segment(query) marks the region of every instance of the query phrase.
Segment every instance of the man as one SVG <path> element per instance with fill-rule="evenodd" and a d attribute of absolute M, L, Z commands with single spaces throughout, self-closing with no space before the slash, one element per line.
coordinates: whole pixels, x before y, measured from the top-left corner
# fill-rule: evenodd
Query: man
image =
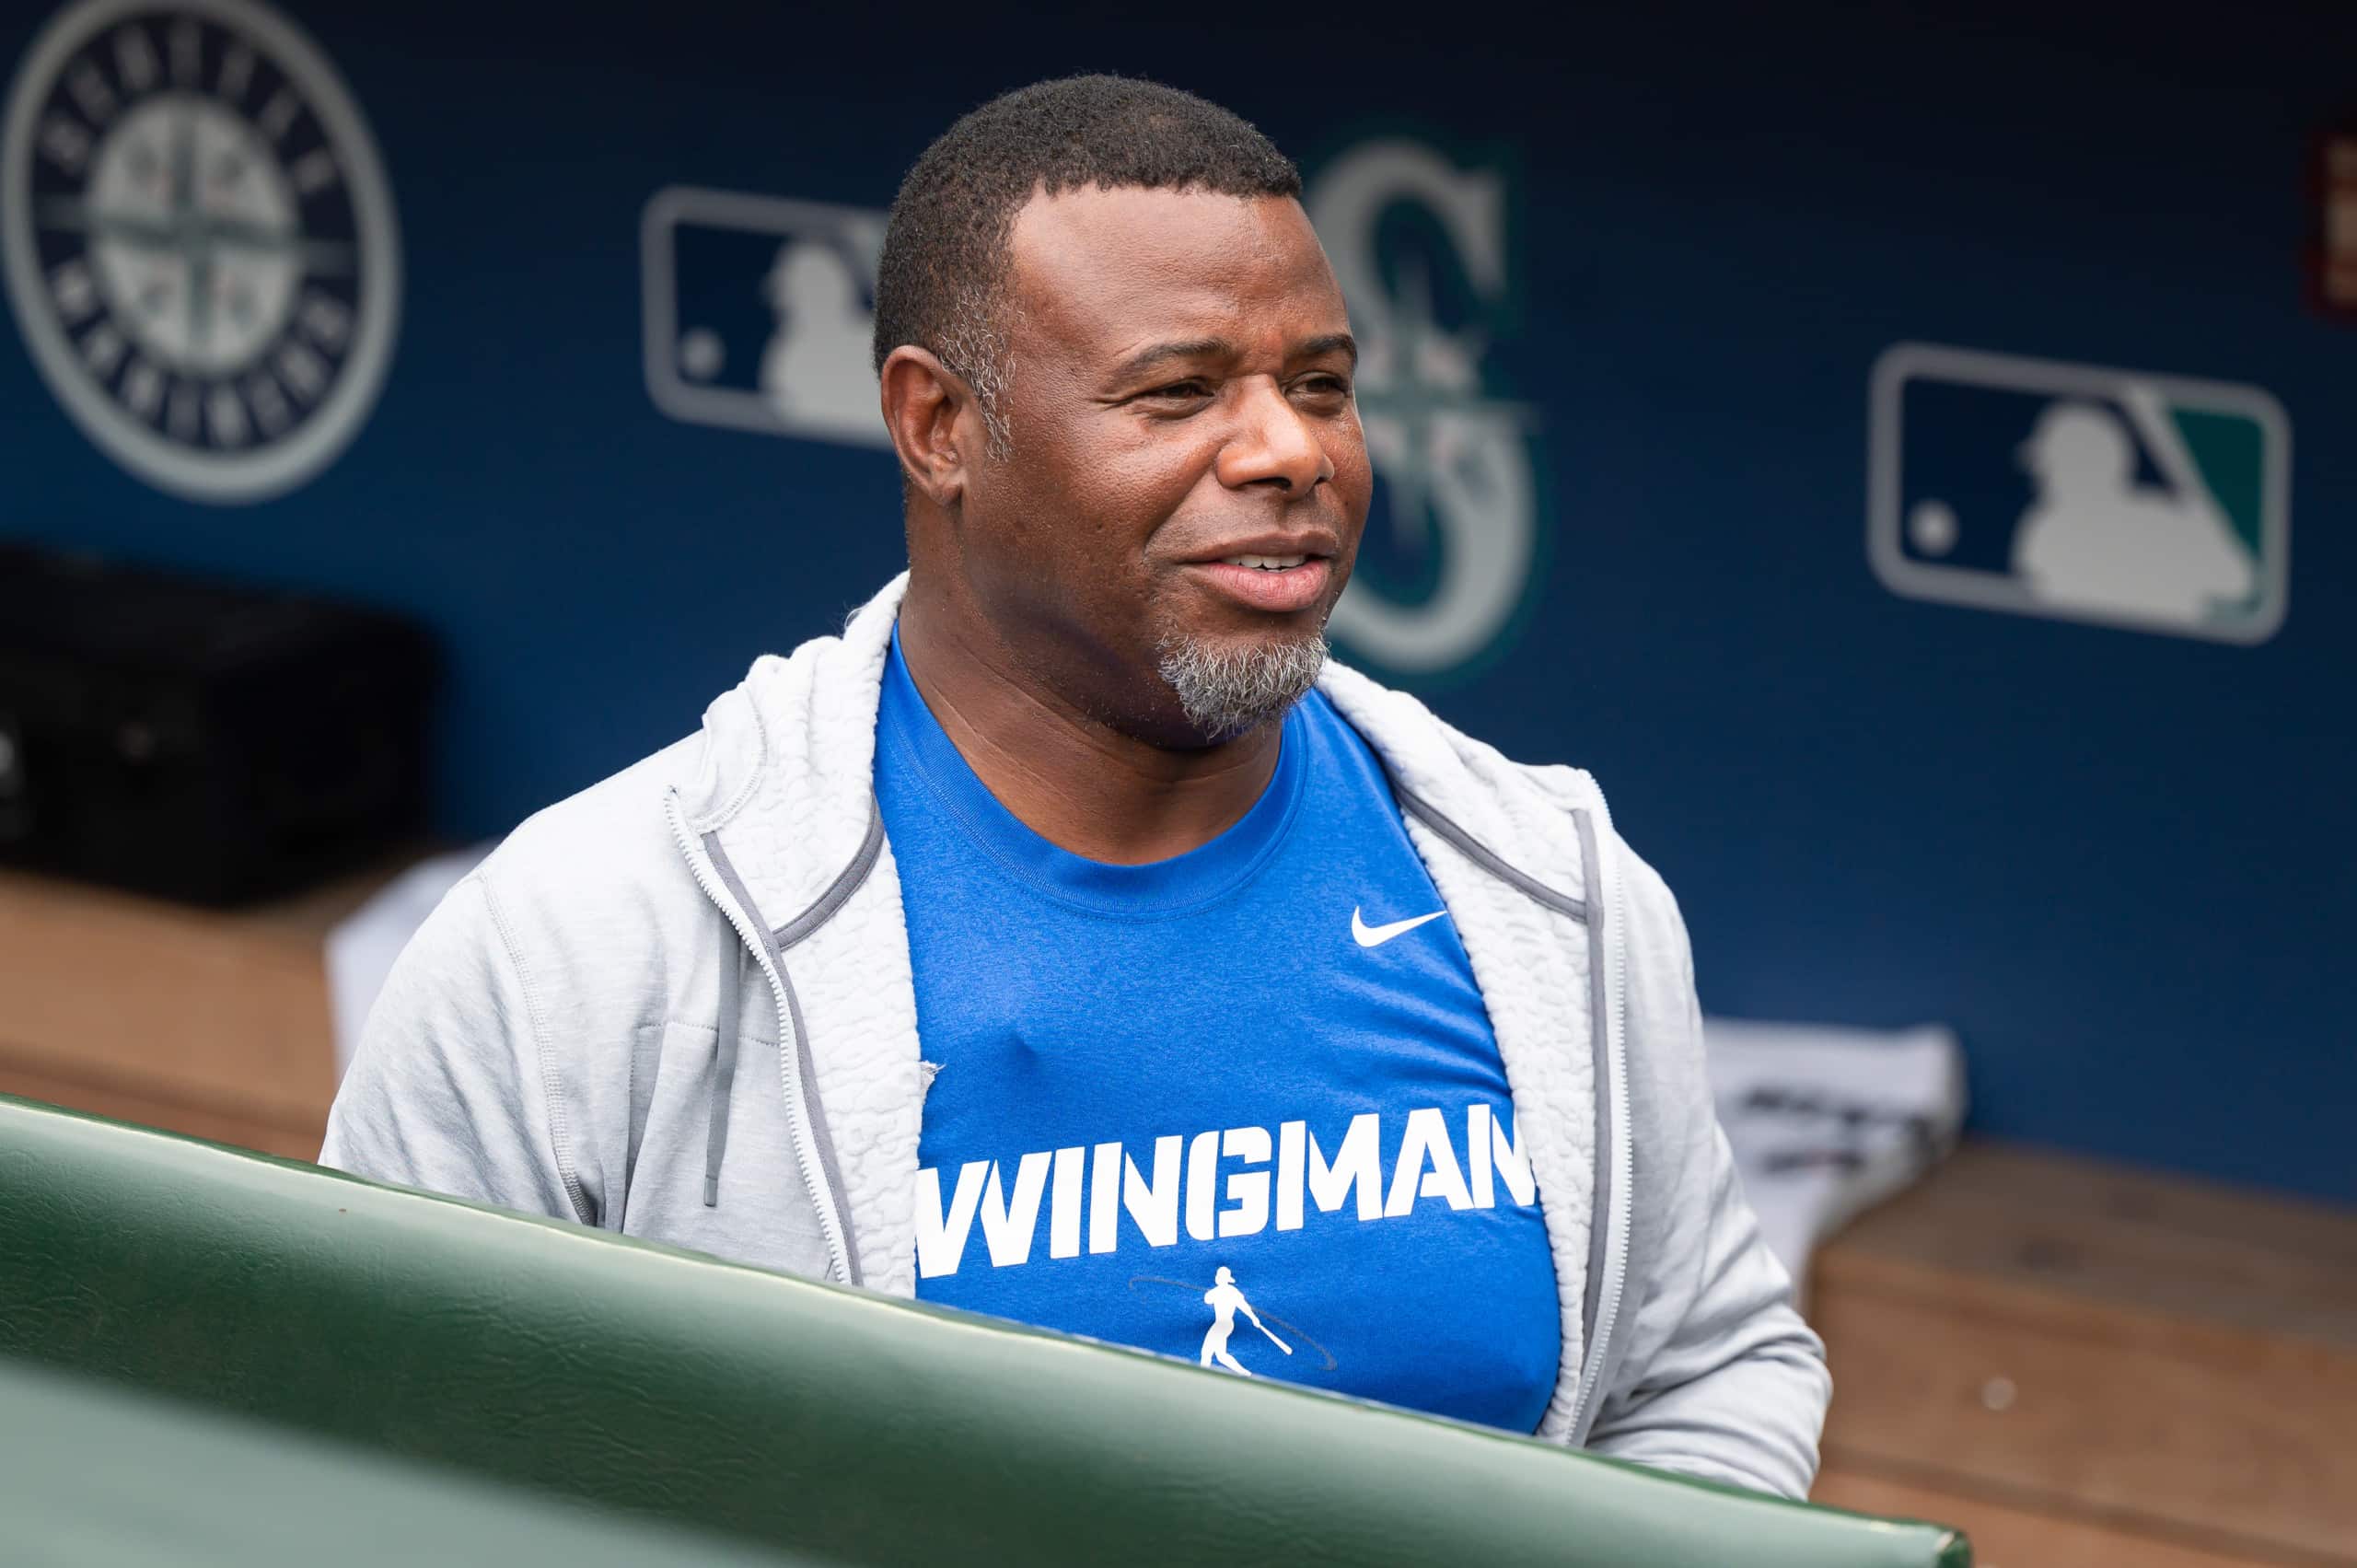
<path fill-rule="evenodd" d="M 875 342 L 883 413 L 902 466 L 910 567 L 833 636 L 759 659 L 692 736 L 528 820 L 438 907 L 390 974 L 335 1108 L 323 1160 L 343 1168 L 882 1291 L 982 1310 L 1183 1356 L 1202 1334 L 1194 1278 L 1241 1270 L 1324 1342 L 1278 1375 L 1789 1496 L 1805 1494 L 1829 1387 L 1818 1343 L 1789 1307 L 1789 1280 L 1760 1243 L 1710 1105 L 1686 935 L 1670 893 L 1615 834 L 1593 781 L 1569 767 L 1521 767 L 1325 656 L 1322 628 L 1347 579 L 1372 493 L 1343 299 L 1299 203 L 1295 169 L 1249 125 L 1192 97 L 1142 82 L 1086 76 L 1017 91 L 960 120 L 912 168 L 895 203 L 880 265 Z"/>

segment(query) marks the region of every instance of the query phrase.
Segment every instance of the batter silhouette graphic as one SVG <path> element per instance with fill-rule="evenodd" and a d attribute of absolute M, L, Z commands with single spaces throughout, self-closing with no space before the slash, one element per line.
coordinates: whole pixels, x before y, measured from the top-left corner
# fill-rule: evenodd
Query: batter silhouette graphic
<path fill-rule="evenodd" d="M 2020 455 L 2038 489 L 2020 522 L 2014 547 L 2014 569 L 2040 598 L 2085 610 L 2192 624 L 2250 596 L 2255 563 L 2216 506 L 2157 401 L 2131 392 L 2124 401 L 2168 483 L 2157 488 L 2137 482 L 2136 444 L 2128 424 L 2109 409 L 2084 401 L 2060 401 L 2044 410 Z"/>
<path fill-rule="evenodd" d="M 1257 1328 L 1287 1355 L 1293 1354 L 1291 1347 L 1266 1327 L 1241 1291 L 1234 1283 L 1231 1269 L 1221 1265 L 1216 1272 L 1214 1286 L 1203 1295 L 1204 1302 L 1213 1309 L 1214 1318 L 1202 1342 L 1198 1364 L 1208 1367 L 1214 1362 L 1241 1376 L 1253 1376 L 1230 1354 L 1227 1346 L 1234 1326 L 1234 1315 L 1240 1308 Z"/>
<path fill-rule="evenodd" d="M 873 321 L 850 263 L 833 246 L 790 238 L 781 246 L 763 285 L 764 297 L 777 316 L 776 331 L 764 352 L 760 373 L 762 392 L 778 412 L 799 428 L 855 439 L 877 432 L 875 379 L 869 366 L 869 341 Z"/>

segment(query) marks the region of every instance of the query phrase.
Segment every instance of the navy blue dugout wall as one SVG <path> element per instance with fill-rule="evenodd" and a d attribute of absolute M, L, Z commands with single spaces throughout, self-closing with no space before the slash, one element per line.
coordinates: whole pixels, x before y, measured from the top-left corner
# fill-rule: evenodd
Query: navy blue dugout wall
<path fill-rule="evenodd" d="M 876 448 L 679 420 L 656 405 L 645 372 L 641 222 L 672 186 L 871 211 L 952 115 L 1002 88 L 1076 68 L 1148 73 L 1230 103 L 1319 175 L 1378 137 L 1402 137 L 1499 193 L 1455 230 L 1415 199 L 1382 206 L 1355 255 L 1393 314 L 1395 358 L 1423 306 L 1440 349 L 1394 378 L 1508 422 L 1475 502 L 1530 518 L 1528 588 L 1417 685 L 1450 717 L 1516 755 L 1592 767 L 1628 833 L 1680 892 L 1712 1011 L 1882 1025 L 1947 1019 L 1967 1040 L 1980 1128 L 2351 1200 L 2357 1057 L 2345 987 L 2357 867 L 2345 812 L 2355 762 L 2347 682 L 2357 667 L 2353 330 L 2304 303 L 2310 136 L 2357 105 L 2357 15 L 2340 6 L 1979 6 L 1960 28 L 1876 6 L 1611 7 L 1535 25 L 1521 6 L 1295 22 L 1266 10 L 1074 17 L 873 8 L 820 21 L 779 6 L 289 2 L 372 127 L 398 215 L 404 278 L 388 380 L 344 450 L 296 489 L 250 504 L 194 504 L 134 476 L 69 422 L 12 317 L 0 340 L 0 533 L 364 597 L 413 611 L 442 633 L 454 661 L 438 798 L 448 831 L 489 834 L 686 732 L 753 656 L 827 629 L 900 563 L 896 478 Z M 2162 634 L 1900 596 L 1867 552 L 1869 375 L 1903 341 L 2240 384 L 2270 393 L 2290 426 L 2288 591 L 2233 639 Z M 752 373 L 764 318 L 726 244 L 675 236 L 672 328 L 710 320 L 697 376 L 716 389 Z M 1410 604 L 1447 564 L 1447 539 L 1391 523 L 1396 477 L 1370 535 L 1365 576 Z M 56 8 L 16 3 L 0 13 L 0 60 L 14 70 Z M 1953 560 L 2003 564 L 1983 496 Z M 1899 552 L 1940 578 L 1938 529 L 1910 532 Z"/>

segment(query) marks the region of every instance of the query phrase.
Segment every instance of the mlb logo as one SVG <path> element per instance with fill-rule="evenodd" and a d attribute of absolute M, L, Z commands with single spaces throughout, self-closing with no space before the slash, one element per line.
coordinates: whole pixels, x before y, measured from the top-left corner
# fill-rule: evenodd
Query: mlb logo
<path fill-rule="evenodd" d="M 870 360 L 875 284 L 887 219 L 885 212 L 688 187 L 659 191 L 644 212 L 641 227 L 644 373 L 650 396 L 662 412 L 684 422 L 862 446 L 888 447 Z"/>
<path fill-rule="evenodd" d="M 2289 425 L 2276 400 L 2258 388 L 1904 343 L 1884 353 L 1872 374 L 1868 552 L 1878 579 L 1902 596 L 2142 631 L 2250 644 L 2271 637 L 2286 613 Z"/>

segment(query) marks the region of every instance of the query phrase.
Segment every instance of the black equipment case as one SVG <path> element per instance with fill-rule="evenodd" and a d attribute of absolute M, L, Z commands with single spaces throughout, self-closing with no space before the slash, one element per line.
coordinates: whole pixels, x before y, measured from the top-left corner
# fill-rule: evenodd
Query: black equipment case
<path fill-rule="evenodd" d="M 430 638 L 418 627 L 390 614 L 295 592 L 213 584 L 96 559 L 0 542 L 0 864 L 221 907 L 287 892 L 361 865 L 423 830 L 426 792 L 428 714 L 439 666 Z"/>

